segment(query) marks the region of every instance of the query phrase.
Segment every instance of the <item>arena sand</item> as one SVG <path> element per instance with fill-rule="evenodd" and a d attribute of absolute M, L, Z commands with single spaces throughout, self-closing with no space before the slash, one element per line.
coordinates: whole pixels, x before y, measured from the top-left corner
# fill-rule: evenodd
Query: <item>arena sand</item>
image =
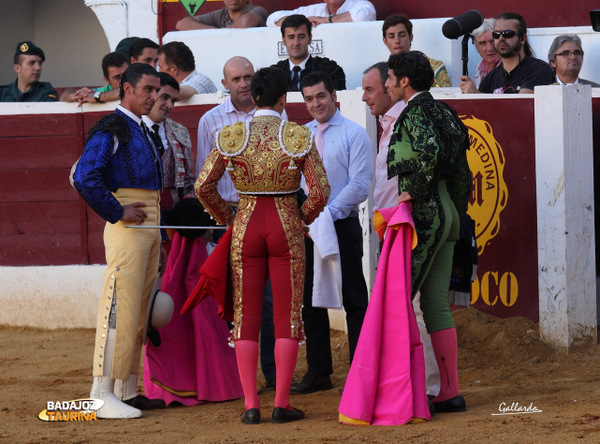
<path fill-rule="evenodd" d="M 293 395 L 292 404 L 308 413 L 306 419 L 299 422 L 279 425 L 271 424 L 269 418 L 273 405 L 274 391 L 261 392 L 262 411 L 267 420 L 256 426 L 243 425 L 238 419 L 243 409 L 243 400 L 146 412 L 143 418 L 133 420 L 53 423 L 40 421 L 37 417 L 49 401 L 65 401 L 87 397 L 89 393 L 94 332 L 90 330 L 42 330 L 27 328 L 0 327 L 0 443 L 183 443 L 381 443 L 407 441 L 433 444 L 463 442 L 544 443 L 600 442 L 600 349 L 598 345 L 582 346 L 568 353 L 550 348 L 540 339 L 537 326 L 524 318 L 499 319 L 470 308 L 454 312 L 459 341 L 459 369 L 461 388 L 469 406 L 466 413 L 438 414 L 428 423 L 389 427 L 349 426 L 338 423 L 337 408 L 340 398 L 339 390 L 348 371 L 347 337 L 339 332 L 332 332 L 332 346 L 334 353 L 334 389 L 308 395 Z M 534 407 L 542 412 L 496 416 L 502 403 L 508 406 Z M 300 378 L 307 369 L 302 348 L 295 377 Z"/>

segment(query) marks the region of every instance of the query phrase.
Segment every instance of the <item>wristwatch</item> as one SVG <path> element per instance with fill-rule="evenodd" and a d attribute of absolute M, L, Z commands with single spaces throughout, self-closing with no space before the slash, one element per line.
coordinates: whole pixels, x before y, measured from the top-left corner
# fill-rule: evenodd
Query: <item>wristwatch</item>
<path fill-rule="evenodd" d="M 97 91 L 94 95 L 95 100 L 99 103 L 103 103 L 103 102 L 100 98 L 100 97 L 102 93 L 103 92 Z"/>
<path fill-rule="evenodd" d="M 329 23 L 333 23 L 332 22 L 333 15 L 329 15 L 328 19 Z"/>

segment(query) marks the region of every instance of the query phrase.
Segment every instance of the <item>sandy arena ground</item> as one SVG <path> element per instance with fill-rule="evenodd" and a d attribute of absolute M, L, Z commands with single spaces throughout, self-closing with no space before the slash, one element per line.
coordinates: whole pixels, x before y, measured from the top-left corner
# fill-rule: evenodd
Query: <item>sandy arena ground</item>
<path fill-rule="evenodd" d="M 119 443 L 123 442 L 172 443 L 188 442 L 199 443 L 338 443 L 382 443 L 409 440 L 413 443 L 495 442 L 508 443 L 543 443 L 600 442 L 600 349 L 598 345 L 580 347 L 569 354 L 549 348 L 539 338 L 537 326 L 523 318 L 497 319 L 472 308 L 454 312 L 459 338 L 459 368 L 461 388 L 469 406 L 466 413 L 438 414 L 428 423 L 389 427 L 346 426 L 338 423 L 337 408 L 340 398 L 339 391 L 348 369 L 346 336 L 337 331 L 332 334 L 335 373 L 333 390 L 306 395 L 293 395 L 292 404 L 308 413 L 306 419 L 295 423 L 276 425 L 266 421 L 256 426 L 243 425 L 238 419 L 243 409 L 243 400 L 147 412 L 142 419 L 72 423 L 50 423 L 41 421 L 36 417 L 45 407 L 47 401 L 64 401 L 87 397 L 90 390 L 93 330 L 41 330 L 26 328 L 0 327 L 0 443 Z M 533 404 L 541 413 L 495 416 L 503 402 L 509 405 L 517 401 L 521 407 Z M 261 393 L 263 416 L 269 416 L 273 406 L 274 391 Z M 306 369 L 303 348 L 295 376 L 300 377 Z"/>

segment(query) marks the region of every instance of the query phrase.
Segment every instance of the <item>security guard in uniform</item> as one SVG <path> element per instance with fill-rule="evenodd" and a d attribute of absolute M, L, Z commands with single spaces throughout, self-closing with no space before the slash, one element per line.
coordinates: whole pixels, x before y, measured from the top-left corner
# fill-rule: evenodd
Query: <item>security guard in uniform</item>
<path fill-rule="evenodd" d="M 39 82 L 42 71 L 42 65 L 45 60 L 44 52 L 30 41 L 24 41 L 17 44 L 14 60 L 14 69 L 17 74 L 17 78 L 14 83 L 8 85 L 0 86 L 0 102 L 44 102 L 57 101 L 57 93 L 49 82 Z"/>

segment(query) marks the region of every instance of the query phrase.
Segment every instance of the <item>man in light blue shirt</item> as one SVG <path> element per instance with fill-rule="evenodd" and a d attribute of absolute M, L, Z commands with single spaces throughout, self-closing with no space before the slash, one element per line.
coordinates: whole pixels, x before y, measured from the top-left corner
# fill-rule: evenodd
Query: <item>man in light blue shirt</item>
<path fill-rule="evenodd" d="M 331 193 L 325 210 L 330 212 L 337 234 L 341 260 L 343 305 L 346 312 L 350 357 L 352 361 L 368 302 L 368 293 L 362 269 L 362 231 L 358 218 L 359 204 L 368 197 L 373 177 L 373 145 L 365 129 L 341 115 L 336 106 L 336 94 L 331 76 L 325 72 L 315 71 L 304 77 L 301 82 L 301 90 L 308 110 L 314 120 L 306 125 L 315 135 L 317 148 L 323 160 L 331 188 Z M 307 261 L 304 297 L 303 318 L 306 336 L 308 371 L 299 385 L 291 390 L 297 393 L 310 393 L 320 390 L 327 390 L 333 387 L 330 376 L 333 372 L 330 342 L 330 328 L 327 309 L 312 307 L 313 268 L 313 241 L 306 237 L 306 253 Z"/>

